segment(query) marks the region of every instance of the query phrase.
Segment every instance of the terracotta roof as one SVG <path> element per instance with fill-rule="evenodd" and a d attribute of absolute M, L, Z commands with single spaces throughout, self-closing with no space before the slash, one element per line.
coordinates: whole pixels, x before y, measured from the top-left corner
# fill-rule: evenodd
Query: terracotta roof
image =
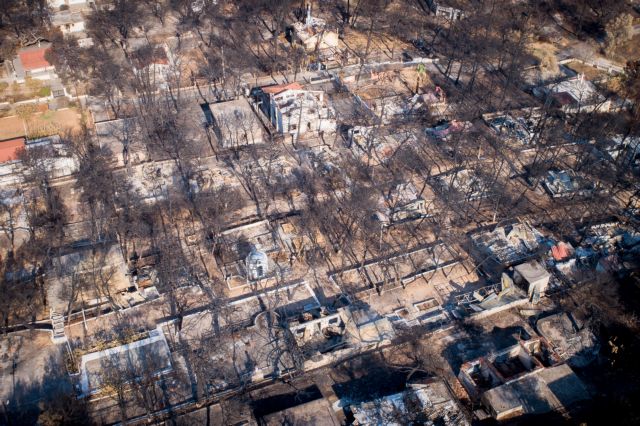
<path fill-rule="evenodd" d="M 25 70 L 32 70 L 42 68 L 50 67 L 51 65 L 45 58 L 45 52 L 50 48 L 46 47 L 36 49 L 23 51 L 18 53 L 21 62 Z"/>
<path fill-rule="evenodd" d="M 558 92 L 560 93 L 555 93 L 552 95 L 560 104 L 561 105 L 569 105 L 575 103 L 575 99 L 572 97 L 570 93 L 566 92 Z"/>
<path fill-rule="evenodd" d="M 4 163 L 10 161 L 17 159 L 17 155 L 20 149 L 24 148 L 25 144 L 25 138 L 21 137 L 21 138 L 10 139 L 8 140 L 0 141 L 0 162 Z"/>
<path fill-rule="evenodd" d="M 283 92 L 287 90 L 300 90 L 303 88 L 297 81 L 292 83 L 279 85 L 274 85 L 270 86 L 262 87 L 262 92 L 269 94 L 277 94 Z"/>

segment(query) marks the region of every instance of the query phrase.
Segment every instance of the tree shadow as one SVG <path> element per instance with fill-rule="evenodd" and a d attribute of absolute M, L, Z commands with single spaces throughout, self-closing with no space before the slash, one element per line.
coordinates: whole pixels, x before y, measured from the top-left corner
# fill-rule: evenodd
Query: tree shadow
<path fill-rule="evenodd" d="M 494 326 L 491 331 L 485 332 L 480 326 L 469 323 L 465 323 L 460 326 L 467 338 L 462 341 L 459 339 L 451 343 L 440 353 L 449 364 L 454 374 L 458 374 L 463 363 L 485 356 L 517 344 L 521 340 L 529 340 L 531 337 L 524 328 L 520 326 L 500 327 Z"/>
<path fill-rule="evenodd" d="M 93 424 L 89 412 L 86 401 L 76 397 L 76 384 L 74 380 L 67 372 L 61 350 L 58 356 L 50 356 L 44 366 L 44 375 L 41 380 L 28 383 L 21 380 L 17 381 L 13 392 L 4 406 L 4 416 L 0 418 L 0 424 L 13 425 L 42 424 L 67 424 L 72 425 Z"/>

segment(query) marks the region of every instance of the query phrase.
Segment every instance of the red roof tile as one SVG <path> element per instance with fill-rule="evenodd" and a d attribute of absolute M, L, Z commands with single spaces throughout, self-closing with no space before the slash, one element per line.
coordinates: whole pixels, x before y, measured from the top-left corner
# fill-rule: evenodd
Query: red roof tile
<path fill-rule="evenodd" d="M 49 48 L 37 48 L 39 49 L 28 50 L 20 52 L 18 54 L 24 69 L 27 70 L 32 70 L 42 68 L 51 67 L 50 63 L 45 59 L 45 53 Z"/>
<path fill-rule="evenodd" d="M 22 137 L 20 138 L 11 139 L 3 141 L 0 141 L 0 162 L 2 163 L 14 160 L 16 160 L 18 152 L 25 146 L 25 138 Z"/>

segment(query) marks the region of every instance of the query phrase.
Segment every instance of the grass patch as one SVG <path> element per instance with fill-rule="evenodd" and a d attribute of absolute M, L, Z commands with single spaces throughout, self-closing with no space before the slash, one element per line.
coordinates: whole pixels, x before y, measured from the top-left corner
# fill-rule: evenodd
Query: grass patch
<path fill-rule="evenodd" d="M 40 97 L 49 97 L 51 94 L 51 88 L 46 86 L 41 88 L 40 88 L 37 93 L 37 96 Z"/>

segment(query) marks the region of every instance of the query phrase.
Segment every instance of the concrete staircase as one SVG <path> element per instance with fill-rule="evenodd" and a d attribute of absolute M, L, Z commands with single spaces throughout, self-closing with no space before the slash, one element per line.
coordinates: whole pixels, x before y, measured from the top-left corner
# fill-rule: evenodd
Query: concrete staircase
<path fill-rule="evenodd" d="M 64 322 L 64 316 L 52 309 L 50 311 L 50 318 L 52 325 L 53 330 L 52 331 L 52 341 L 57 344 L 61 343 L 65 343 L 67 341 L 67 337 L 65 333 Z"/>

